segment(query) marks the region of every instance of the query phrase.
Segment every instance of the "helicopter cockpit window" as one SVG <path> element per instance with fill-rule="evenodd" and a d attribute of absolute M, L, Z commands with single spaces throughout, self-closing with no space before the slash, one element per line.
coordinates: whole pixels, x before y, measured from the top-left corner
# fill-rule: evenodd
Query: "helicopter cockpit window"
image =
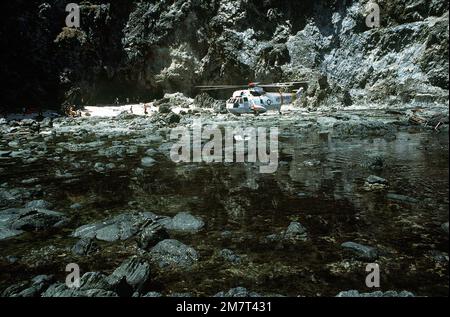
<path fill-rule="evenodd" d="M 248 98 L 243 98 L 243 100 L 246 104 L 248 102 Z"/>
<path fill-rule="evenodd" d="M 242 104 L 243 103 L 243 99 L 241 98 L 239 98 L 239 104 Z"/>

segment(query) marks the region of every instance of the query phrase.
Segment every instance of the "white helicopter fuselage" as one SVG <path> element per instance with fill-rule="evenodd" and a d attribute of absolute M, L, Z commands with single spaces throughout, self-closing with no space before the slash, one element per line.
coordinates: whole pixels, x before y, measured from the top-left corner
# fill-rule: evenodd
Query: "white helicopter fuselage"
<path fill-rule="evenodd" d="M 290 104 L 297 99 L 301 95 L 294 93 L 279 93 L 265 92 L 261 87 L 255 87 L 250 89 L 235 91 L 232 96 L 226 103 L 227 110 L 231 113 L 236 115 L 247 114 L 253 114 L 257 115 L 271 110 L 280 111 L 282 106 L 283 105 Z"/>

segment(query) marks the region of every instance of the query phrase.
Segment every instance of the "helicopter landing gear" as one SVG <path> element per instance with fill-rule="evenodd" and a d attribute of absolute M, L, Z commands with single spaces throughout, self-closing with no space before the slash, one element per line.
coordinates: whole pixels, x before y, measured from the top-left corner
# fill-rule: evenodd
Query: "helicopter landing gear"
<path fill-rule="evenodd" d="M 254 114 L 256 117 L 259 116 L 259 112 L 256 110 L 254 110 Z"/>

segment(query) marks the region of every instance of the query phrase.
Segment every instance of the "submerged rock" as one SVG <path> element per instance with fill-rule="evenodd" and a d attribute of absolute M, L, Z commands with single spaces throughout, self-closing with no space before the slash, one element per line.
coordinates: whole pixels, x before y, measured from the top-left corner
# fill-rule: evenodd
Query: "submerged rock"
<path fill-rule="evenodd" d="M 363 245 L 353 242 L 346 242 L 341 245 L 341 247 L 352 252 L 360 258 L 366 260 L 370 261 L 374 260 L 378 258 L 378 252 L 375 248 Z"/>
<path fill-rule="evenodd" d="M 150 251 L 150 255 L 153 261 L 157 263 L 160 268 L 178 268 L 187 269 L 191 267 L 199 260 L 199 256 L 197 252 L 193 248 L 186 245 L 176 240 L 172 240 L 168 239 L 160 242 Z"/>

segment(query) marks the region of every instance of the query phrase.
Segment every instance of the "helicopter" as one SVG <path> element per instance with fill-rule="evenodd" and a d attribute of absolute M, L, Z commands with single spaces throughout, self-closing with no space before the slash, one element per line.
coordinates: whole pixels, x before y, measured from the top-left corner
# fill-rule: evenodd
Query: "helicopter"
<path fill-rule="evenodd" d="M 210 91 L 244 88 L 247 89 L 235 90 L 231 98 L 226 101 L 226 107 L 229 113 L 239 116 L 243 114 L 253 114 L 257 116 L 270 110 L 278 111 L 281 115 L 281 108 L 283 105 L 290 104 L 301 97 L 304 90 L 304 87 L 288 92 L 290 88 L 300 85 L 304 85 L 308 82 L 292 82 L 267 84 L 255 83 L 252 82 L 245 86 L 235 85 L 222 85 L 198 86 L 196 87 L 205 92 Z M 269 92 L 264 89 L 273 88 L 278 89 L 278 92 Z"/>

